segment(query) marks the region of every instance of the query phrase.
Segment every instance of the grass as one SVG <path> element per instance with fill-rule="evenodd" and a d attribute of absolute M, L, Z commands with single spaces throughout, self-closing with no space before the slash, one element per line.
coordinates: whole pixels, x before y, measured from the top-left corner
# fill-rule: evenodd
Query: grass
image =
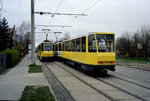
<path fill-rule="evenodd" d="M 49 87 L 47 86 L 26 86 L 22 94 L 20 101 L 55 101 L 54 97 L 50 91 Z"/>
<path fill-rule="evenodd" d="M 27 72 L 32 73 L 38 73 L 43 72 L 41 66 L 39 65 L 29 65 L 29 71 Z"/>
<path fill-rule="evenodd" d="M 150 58 L 148 58 L 148 60 L 143 59 L 145 58 L 135 57 L 133 58 L 121 56 L 122 57 L 116 57 L 117 62 L 131 63 L 144 63 L 145 64 L 150 63 Z"/>

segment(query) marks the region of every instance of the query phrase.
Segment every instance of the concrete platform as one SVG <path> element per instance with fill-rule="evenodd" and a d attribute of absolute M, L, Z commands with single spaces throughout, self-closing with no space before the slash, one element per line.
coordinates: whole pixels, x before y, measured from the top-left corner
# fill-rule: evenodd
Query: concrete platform
<path fill-rule="evenodd" d="M 22 92 L 24 89 L 26 85 L 48 85 L 48 83 L 43 73 L 33 73 L 29 74 L 28 71 L 29 67 L 28 66 L 30 63 L 30 59 L 28 55 L 26 55 L 22 61 L 16 66 L 10 70 L 7 74 L 3 75 L 0 75 L 0 100 L 19 100 L 21 96 Z M 40 64 L 38 61 L 37 64 Z"/>

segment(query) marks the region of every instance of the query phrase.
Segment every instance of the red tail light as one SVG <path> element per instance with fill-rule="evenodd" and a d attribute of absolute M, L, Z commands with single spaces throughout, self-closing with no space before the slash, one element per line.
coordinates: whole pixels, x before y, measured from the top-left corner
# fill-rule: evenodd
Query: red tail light
<path fill-rule="evenodd" d="M 112 61 L 113 65 L 115 62 L 116 61 Z"/>
<path fill-rule="evenodd" d="M 101 64 L 101 61 L 98 61 L 98 64 Z"/>
<path fill-rule="evenodd" d="M 98 64 L 103 64 L 103 61 L 98 61 Z"/>

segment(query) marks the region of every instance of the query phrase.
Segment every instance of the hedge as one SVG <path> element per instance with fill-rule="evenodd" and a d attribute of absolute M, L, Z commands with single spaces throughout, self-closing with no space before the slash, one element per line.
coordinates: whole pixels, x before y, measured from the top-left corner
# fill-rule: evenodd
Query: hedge
<path fill-rule="evenodd" d="M 8 55 L 8 66 L 14 66 L 12 65 L 16 64 L 20 57 L 20 52 L 18 50 L 12 49 L 6 49 L 8 50 L 4 50 L 0 52 L 1 53 L 7 53 Z"/>

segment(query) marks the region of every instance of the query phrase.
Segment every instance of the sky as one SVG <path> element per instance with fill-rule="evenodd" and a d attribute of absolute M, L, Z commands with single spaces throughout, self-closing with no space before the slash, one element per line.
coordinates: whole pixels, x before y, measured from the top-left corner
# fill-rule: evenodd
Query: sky
<path fill-rule="evenodd" d="M 120 36 L 121 36 L 121 34 L 127 31 L 132 33 L 138 30 L 143 25 L 150 25 L 150 0 L 102 0 L 99 2 L 94 6 L 88 10 L 86 10 L 94 4 L 94 3 L 98 1 L 99 0 L 36 0 L 35 5 L 35 11 L 38 11 L 63 13 L 80 14 L 84 12 L 84 14 L 88 14 L 88 16 L 65 16 L 55 15 L 52 19 L 52 15 L 35 15 L 35 25 L 68 25 L 73 27 L 57 28 L 59 27 L 36 27 L 35 32 L 41 32 L 42 30 L 43 29 L 48 28 L 53 32 L 58 31 L 63 33 L 55 35 L 59 38 L 62 38 L 64 35 L 64 33 L 69 33 L 71 37 L 71 38 L 76 37 L 80 35 L 86 34 L 90 32 L 111 32 L 116 34 L 116 38 Z M 3 0 L 3 9 L 2 16 L 0 17 L 5 17 L 8 21 L 11 28 L 14 25 L 19 26 L 23 20 L 30 22 L 31 16 L 31 1 L 29 0 Z M 45 40 L 45 34 L 43 33 L 35 33 L 35 40 L 36 46 L 44 40 Z M 52 33 L 51 32 L 48 36 L 48 39 L 52 40 L 56 39 L 54 34 Z M 58 7 L 61 1 L 63 1 L 62 2 L 59 8 Z"/>

